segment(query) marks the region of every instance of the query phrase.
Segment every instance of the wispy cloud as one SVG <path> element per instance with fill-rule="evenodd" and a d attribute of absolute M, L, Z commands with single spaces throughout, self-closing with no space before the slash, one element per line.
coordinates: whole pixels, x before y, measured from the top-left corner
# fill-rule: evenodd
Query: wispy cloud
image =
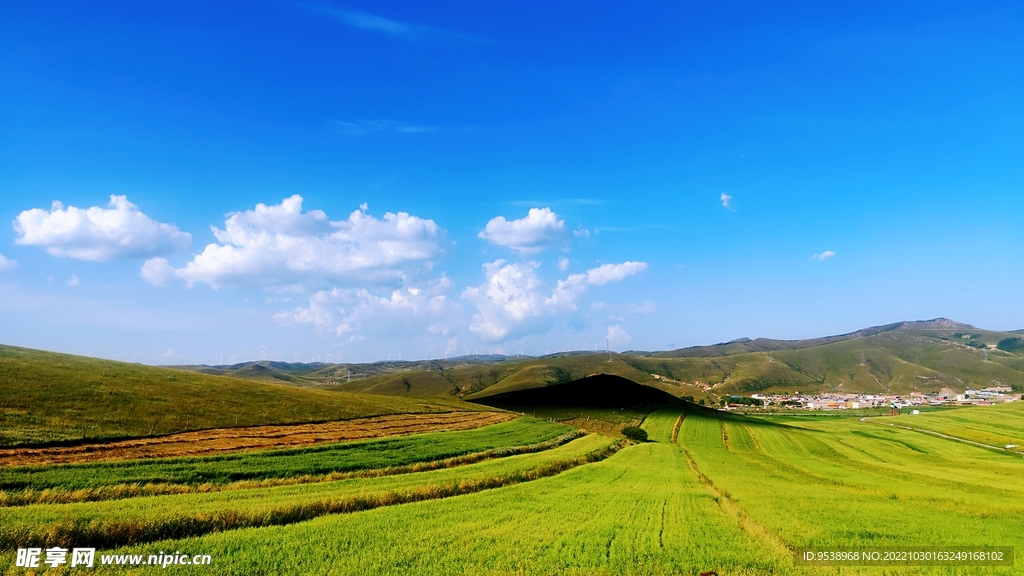
<path fill-rule="evenodd" d="M 334 121 L 334 124 L 344 133 L 350 135 L 362 135 L 380 132 L 403 134 L 419 134 L 433 132 L 439 128 L 435 126 L 416 125 L 397 121 L 383 119 L 382 120 Z"/>
<path fill-rule="evenodd" d="M 731 211 L 736 211 L 732 204 L 732 196 L 724 192 L 720 195 L 720 200 L 724 208 Z"/>
<path fill-rule="evenodd" d="M 827 250 L 820 253 L 814 254 L 812 258 L 819 261 L 824 261 L 836 255 L 835 251 Z"/>
<path fill-rule="evenodd" d="M 384 34 L 409 41 L 438 41 L 452 43 L 484 45 L 493 44 L 491 40 L 469 34 L 418 24 L 403 22 L 363 11 L 343 9 L 320 3 L 305 3 L 300 5 L 313 12 L 334 18 L 352 27 Z"/>

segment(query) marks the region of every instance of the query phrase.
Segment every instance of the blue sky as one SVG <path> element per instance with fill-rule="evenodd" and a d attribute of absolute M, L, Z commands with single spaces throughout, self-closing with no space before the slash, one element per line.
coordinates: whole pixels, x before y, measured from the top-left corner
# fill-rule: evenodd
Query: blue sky
<path fill-rule="evenodd" d="M 901 320 L 944 316 L 992 329 L 1024 329 L 1021 295 L 1024 234 L 1024 8 L 1018 3 L 866 3 L 843 7 L 812 3 L 673 2 L 615 3 L 59 2 L 12 2 L 0 20 L 0 221 L 0 343 L 155 363 L 224 362 L 261 358 L 366 361 L 491 351 L 536 353 L 581 348 L 664 349 L 752 336 L 800 339 Z"/>

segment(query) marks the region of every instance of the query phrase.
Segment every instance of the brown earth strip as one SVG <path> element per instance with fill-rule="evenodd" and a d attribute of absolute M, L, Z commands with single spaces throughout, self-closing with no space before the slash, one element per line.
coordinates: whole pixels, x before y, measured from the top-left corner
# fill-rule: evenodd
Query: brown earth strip
<path fill-rule="evenodd" d="M 676 445 L 679 432 L 682 424 L 685 418 L 686 414 L 685 412 L 681 412 L 674 426 L 671 436 L 671 443 Z"/>
<path fill-rule="evenodd" d="M 295 447 L 439 431 L 473 429 L 514 419 L 516 415 L 499 412 L 461 412 L 392 415 L 314 424 L 229 428 L 180 433 L 165 436 L 65 447 L 0 449 L 0 465 L 7 466 L 90 462 L 127 459 L 209 455 L 254 450 Z"/>

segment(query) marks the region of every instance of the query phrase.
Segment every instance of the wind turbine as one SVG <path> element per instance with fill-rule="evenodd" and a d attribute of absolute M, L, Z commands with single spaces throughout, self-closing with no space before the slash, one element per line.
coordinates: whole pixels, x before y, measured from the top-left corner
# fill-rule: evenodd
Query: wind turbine
<path fill-rule="evenodd" d="M 297 352 L 293 352 L 293 362 L 295 362 L 297 358 L 299 353 Z"/>
<path fill-rule="evenodd" d="M 222 365 L 223 365 L 223 354 L 219 355 L 219 364 Z"/>
<path fill-rule="evenodd" d="M 117 359 L 118 354 L 112 354 L 113 360 L 116 361 Z"/>
<path fill-rule="evenodd" d="M 262 358 L 262 360 L 266 361 L 266 354 L 265 350 L 266 346 L 264 344 L 261 348 Z"/>
<path fill-rule="evenodd" d="M 326 361 L 329 363 L 330 361 L 330 354 L 327 352 L 325 352 Z"/>

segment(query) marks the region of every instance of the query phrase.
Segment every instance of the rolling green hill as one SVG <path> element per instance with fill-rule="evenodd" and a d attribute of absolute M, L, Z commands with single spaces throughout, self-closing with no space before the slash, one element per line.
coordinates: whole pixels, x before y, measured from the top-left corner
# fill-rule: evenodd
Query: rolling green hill
<path fill-rule="evenodd" d="M 305 389 L 187 371 L 32 350 L 0 345 L 0 446 L 76 440 L 138 436 L 222 427 L 334 420 L 385 414 L 433 411 L 444 408 L 402 398 Z"/>
<path fill-rule="evenodd" d="M 1020 333 L 990 331 L 945 319 L 894 323 L 836 336 L 792 341 L 745 338 L 715 345 L 660 352 L 628 352 L 621 354 L 578 352 L 519 358 L 491 355 L 424 361 L 393 361 L 357 364 L 295 363 L 265 361 L 213 367 L 203 366 L 180 367 L 199 372 L 334 391 L 405 397 L 418 401 L 445 399 L 479 400 L 498 394 L 562 383 L 597 374 L 615 375 L 694 400 L 732 394 L 840 392 L 895 393 L 954 391 L 1000 385 L 1024 389 L 1024 347 L 1016 345 Z"/>
<path fill-rule="evenodd" d="M 755 392 L 841 392 L 896 393 L 954 391 L 1000 385 L 1024 389 L 1024 350 L 1005 344 L 1006 339 L 1019 337 L 1012 333 L 990 331 L 943 319 L 876 326 L 845 335 L 795 341 L 739 339 L 728 343 L 663 352 L 632 352 L 612 355 L 581 352 L 532 358 L 491 357 L 483 362 L 436 361 L 347 366 L 335 370 L 345 375 L 349 369 L 354 376 L 350 383 L 333 375 L 340 383 L 329 389 L 421 398 L 462 398 L 472 401 L 517 390 L 550 385 L 597 374 L 611 374 L 693 399 L 729 394 L 748 395 Z M 319 368 L 319 372 L 305 373 L 306 378 L 321 378 L 329 368 Z"/>

